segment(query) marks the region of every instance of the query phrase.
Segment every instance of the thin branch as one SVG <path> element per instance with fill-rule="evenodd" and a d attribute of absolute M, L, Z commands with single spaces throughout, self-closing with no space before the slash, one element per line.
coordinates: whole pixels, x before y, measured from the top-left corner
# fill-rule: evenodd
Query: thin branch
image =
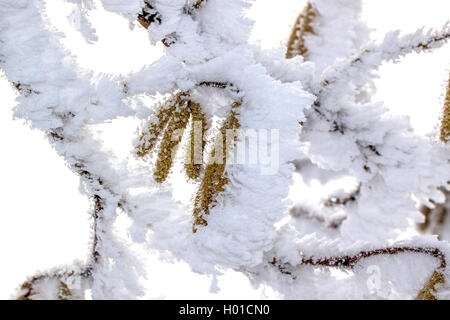
<path fill-rule="evenodd" d="M 430 200 L 434 204 L 434 208 L 430 208 L 424 205 L 420 206 L 420 212 L 424 215 L 425 219 L 423 223 L 418 225 L 418 228 L 421 232 L 440 236 L 443 230 L 450 215 L 450 192 L 443 187 L 439 188 L 445 195 L 445 199 L 444 203 L 440 204 Z"/>
<path fill-rule="evenodd" d="M 353 269 L 362 259 L 380 255 L 395 255 L 401 253 L 416 253 L 428 255 L 439 260 L 439 266 L 434 270 L 432 275 L 418 294 L 416 299 L 421 300 L 432 300 L 436 299 L 435 293 L 437 285 L 445 282 L 446 280 L 442 272 L 446 268 L 447 264 L 445 256 L 441 250 L 437 248 L 427 247 L 422 247 L 407 246 L 403 247 L 390 247 L 366 251 L 362 251 L 355 255 L 345 255 L 341 256 L 320 258 L 308 257 L 302 257 L 301 261 L 298 265 L 307 265 L 323 267 L 327 267 L 348 268 Z M 284 263 L 274 257 L 269 263 L 277 268 L 282 274 L 290 276 L 294 279 L 296 279 L 292 272 L 293 266 L 288 263 Z"/>

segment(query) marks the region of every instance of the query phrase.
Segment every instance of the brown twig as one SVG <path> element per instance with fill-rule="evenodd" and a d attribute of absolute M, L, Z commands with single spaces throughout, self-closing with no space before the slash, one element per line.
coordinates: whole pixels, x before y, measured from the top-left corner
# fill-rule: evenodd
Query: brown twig
<path fill-rule="evenodd" d="M 439 248 L 425 247 L 403 246 L 405 247 L 390 247 L 366 251 L 362 251 L 355 255 L 347 255 L 332 257 L 317 258 L 311 257 L 302 257 L 301 261 L 298 265 L 307 265 L 323 267 L 327 267 L 348 268 L 353 269 L 362 259 L 380 255 L 395 255 L 401 253 L 416 253 L 428 255 L 439 260 L 439 266 L 434 270 L 432 275 L 418 294 L 416 299 L 421 300 L 423 299 L 428 300 L 436 299 L 435 293 L 437 285 L 445 282 L 445 277 L 442 272 L 446 268 L 447 264 L 445 256 Z M 296 279 L 292 272 L 293 266 L 288 263 L 284 263 L 274 257 L 269 263 L 277 268 L 282 274 L 290 276 L 294 279 Z"/>

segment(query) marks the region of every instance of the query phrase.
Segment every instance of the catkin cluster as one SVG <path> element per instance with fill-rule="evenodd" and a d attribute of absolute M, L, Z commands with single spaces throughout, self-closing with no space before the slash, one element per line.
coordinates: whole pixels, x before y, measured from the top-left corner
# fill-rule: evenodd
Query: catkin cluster
<path fill-rule="evenodd" d="M 136 155 L 141 158 L 153 153 L 157 154 L 154 174 L 154 178 L 157 183 L 163 183 L 167 179 L 174 164 L 174 158 L 184 132 L 190 121 L 191 127 L 186 150 L 184 169 L 188 178 L 192 180 L 200 179 L 199 188 L 196 194 L 193 207 L 193 232 L 197 232 L 197 226 L 207 226 L 206 217 L 214 206 L 218 195 L 225 190 L 228 180 L 226 169 L 227 158 L 237 139 L 236 135 L 227 140 L 229 130 L 238 130 L 240 126 L 238 109 L 243 105 L 241 100 L 236 101 L 232 104 L 230 112 L 221 125 L 216 137 L 212 139 L 214 145 L 205 166 L 203 162 L 203 155 L 206 145 L 205 133 L 208 129 L 205 115 L 200 104 L 191 100 L 189 93 L 180 92 L 161 103 L 156 109 L 156 114 L 152 116 L 142 130 L 136 146 Z"/>

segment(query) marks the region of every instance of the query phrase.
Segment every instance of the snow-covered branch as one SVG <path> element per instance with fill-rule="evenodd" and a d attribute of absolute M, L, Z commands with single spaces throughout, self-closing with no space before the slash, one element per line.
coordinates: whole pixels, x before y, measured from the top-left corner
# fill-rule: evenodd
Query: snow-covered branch
<path fill-rule="evenodd" d="M 20 288 L 14 297 L 17 300 L 77 300 L 85 298 L 85 290 L 90 287 L 90 282 L 92 281 L 91 274 L 92 270 L 88 268 L 74 264 L 68 270 L 62 269 L 53 270 L 42 274 L 35 275 L 22 284 Z"/>
<path fill-rule="evenodd" d="M 417 294 L 416 300 L 437 300 L 436 296 L 437 286 L 445 283 L 446 276 L 443 273 L 447 267 L 447 263 L 445 255 L 439 248 L 410 246 L 394 246 L 385 248 L 363 251 L 362 251 L 354 255 L 346 255 L 322 258 L 312 257 L 302 257 L 298 265 L 308 265 L 318 267 L 349 268 L 353 269 L 361 260 L 382 255 L 397 255 L 403 253 L 408 253 L 421 254 L 436 258 L 439 262 L 437 268 L 433 270 L 432 274 L 426 282 L 422 289 Z M 295 280 L 297 278 L 293 274 L 293 270 L 294 266 L 289 263 L 284 263 L 276 258 L 274 257 L 269 263 L 277 268 L 281 274 L 289 276 Z"/>

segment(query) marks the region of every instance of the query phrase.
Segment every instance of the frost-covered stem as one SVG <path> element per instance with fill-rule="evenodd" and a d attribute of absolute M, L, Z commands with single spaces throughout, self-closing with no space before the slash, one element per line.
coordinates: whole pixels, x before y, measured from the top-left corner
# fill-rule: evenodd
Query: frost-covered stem
<path fill-rule="evenodd" d="M 422 231 L 430 231 L 434 234 L 438 234 L 439 235 L 442 231 L 442 226 L 445 225 L 446 219 L 448 219 L 450 210 L 450 192 L 443 187 L 439 189 L 446 195 L 446 201 L 442 204 L 435 204 L 434 208 L 422 205 L 420 210 L 424 214 L 425 218 L 425 222 L 417 227 Z M 448 79 L 446 90 L 442 114 L 440 133 L 440 140 L 444 143 L 448 143 L 450 140 L 450 78 Z"/>
<path fill-rule="evenodd" d="M 193 232 L 195 233 L 200 225 L 207 226 L 207 217 L 210 213 L 211 208 L 215 206 L 216 200 L 220 193 L 224 191 L 226 186 L 229 182 L 227 175 L 226 168 L 227 160 L 230 155 L 228 154 L 236 139 L 228 142 L 227 130 L 238 130 L 240 127 L 238 109 L 242 106 L 242 101 L 236 101 L 232 105 L 230 113 L 220 128 L 220 134 L 217 143 L 218 148 L 226 148 L 221 150 L 214 149 L 211 156 L 212 160 L 207 164 L 203 178 L 195 198 L 193 216 L 194 214 Z"/>
<path fill-rule="evenodd" d="M 147 29 L 153 24 L 158 23 L 156 24 L 160 24 L 164 21 L 164 16 L 152 5 L 151 1 L 144 1 L 144 6 L 142 9 L 142 13 L 138 14 L 137 19 L 141 26 Z M 208 0 L 196 0 L 196 2 L 191 5 L 186 5 L 183 11 L 184 14 L 189 15 L 193 15 L 196 10 L 200 9 L 203 3 Z M 176 34 L 170 34 L 165 37 L 160 41 L 167 47 L 171 46 L 177 42 L 178 38 Z"/>
<path fill-rule="evenodd" d="M 417 52 L 426 51 L 438 48 L 444 45 L 450 38 L 450 24 L 448 24 L 441 30 L 430 30 L 425 34 L 420 30 L 414 34 L 411 34 L 399 37 L 399 32 L 393 32 L 387 35 L 383 42 L 378 45 L 374 44 L 366 48 L 356 55 L 352 57 L 345 63 L 337 62 L 337 65 L 333 66 L 325 71 L 325 75 L 321 82 L 315 94 L 319 95 L 327 88 L 337 81 L 345 81 L 356 72 L 361 72 L 361 67 L 365 67 L 374 70 L 378 69 L 382 63 L 389 61 L 394 61 L 401 57 L 413 52 Z"/>
<path fill-rule="evenodd" d="M 207 81 L 203 81 L 198 84 L 198 86 L 201 86 L 214 88 L 225 89 L 229 88 L 234 90 L 237 92 L 239 92 L 239 90 L 235 88 L 235 87 L 232 83 L 226 82 Z"/>
<path fill-rule="evenodd" d="M 433 272 L 430 278 L 426 283 L 423 289 L 417 294 L 417 299 L 422 300 L 427 300 L 436 299 L 434 294 L 436 285 L 439 284 L 445 283 L 446 280 L 443 274 L 444 269 L 447 267 L 447 262 L 444 254 L 439 248 L 407 246 L 402 246 L 400 247 L 393 247 L 383 248 L 359 252 L 355 255 L 345 255 L 341 256 L 320 258 L 310 257 L 302 257 L 300 264 L 322 267 L 353 268 L 362 260 L 371 257 L 381 255 L 395 255 L 401 253 L 415 253 L 428 255 L 439 260 L 439 265 Z M 293 274 L 293 267 L 291 264 L 283 262 L 274 257 L 274 259 L 268 263 L 274 266 L 283 274 L 296 278 Z"/>
<path fill-rule="evenodd" d="M 36 275 L 22 285 L 22 289 L 26 288 L 27 292 L 18 299 L 28 298 L 31 293 L 36 282 L 44 280 L 46 278 L 60 278 L 63 276 L 73 276 L 77 274 L 84 278 L 90 278 L 94 265 L 98 260 L 99 254 L 96 248 L 98 241 L 97 230 L 98 222 L 103 210 L 103 204 L 102 206 L 103 199 L 97 194 L 93 195 L 94 208 L 92 213 L 93 223 L 93 244 L 88 265 L 84 267 L 84 271 L 77 273 L 71 270 L 70 273 L 58 271 L 58 273 Z M 72 167 L 73 171 L 78 173 L 82 179 L 84 179 L 90 184 L 94 183 L 102 187 L 103 182 L 101 178 L 94 175 L 85 168 L 81 160 L 79 163 L 75 163 Z M 41 93 L 33 89 L 28 85 L 18 82 L 13 83 L 13 85 L 24 98 L 28 98 Z M 47 133 L 48 137 L 52 143 L 64 143 L 67 138 L 65 137 L 63 129 L 61 127 L 60 130 L 51 130 Z M 75 116 L 73 113 L 71 117 Z M 65 289 L 70 292 L 68 288 Z"/>

